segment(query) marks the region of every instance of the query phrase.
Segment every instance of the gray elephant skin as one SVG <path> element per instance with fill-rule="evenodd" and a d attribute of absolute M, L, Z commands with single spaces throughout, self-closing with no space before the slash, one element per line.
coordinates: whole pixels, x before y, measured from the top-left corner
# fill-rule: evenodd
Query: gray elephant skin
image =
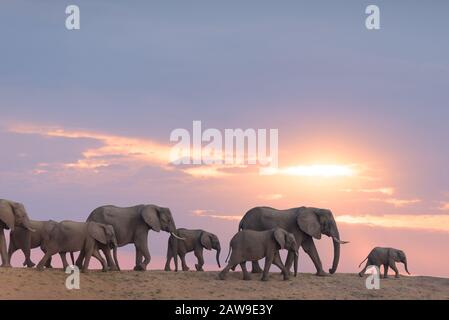
<path fill-rule="evenodd" d="M 151 259 L 148 247 L 148 233 L 150 229 L 159 232 L 162 230 L 170 233 L 176 237 L 176 227 L 170 209 L 153 205 L 139 205 L 125 208 L 109 205 L 96 208 L 89 216 L 86 221 L 102 223 L 110 225 L 114 228 L 119 248 L 128 244 L 135 244 L 136 256 L 134 270 L 139 271 L 145 270 Z M 119 270 L 119 265 L 112 260 L 109 246 L 100 245 L 101 250 L 105 255 L 110 270 Z M 81 264 L 85 252 L 82 251 L 77 261 L 77 265 Z M 116 248 L 114 248 L 114 255 L 116 258 Z M 175 259 L 175 265 L 177 268 L 177 259 Z"/>
<path fill-rule="evenodd" d="M 375 247 L 364 260 L 360 263 L 359 268 L 367 259 L 367 262 L 364 268 L 359 274 L 360 277 L 362 277 L 366 271 L 369 266 L 377 266 L 379 269 L 382 264 L 384 267 L 384 278 L 388 278 L 388 269 L 391 268 L 395 273 L 395 277 L 399 279 L 399 274 L 398 270 L 396 266 L 396 262 L 400 262 L 403 263 L 406 271 L 409 274 L 407 262 L 407 258 L 404 252 L 401 250 L 393 248 Z"/>
<path fill-rule="evenodd" d="M 99 253 L 98 249 L 99 243 L 112 248 L 117 247 L 117 241 L 114 230 L 112 226 L 94 222 L 78 222 L 66 220 L 56 224 L 50 233 L 49 238 L 45 243 L 46 253 L 36 267 L 41 272 L 51 256 L 57 253 L 74 252 L 83 250 L 85 254 L 84 261 L 82 268 L 82 272 L 87 272 L 91 257 L 92 256 L 96 257 L 102 264 L 103 272 L 108 270 L 106 262 Z"/>
<path fill-rule="evenodd" d="M 20 249 L 24 253 L 25 259 L 23 266 L 30 268 L 34 267 L 35 265 L 31 259 L 30 254 L 32 249 L 40 247 L 45 254 L 46 250 L 45 245 L 46 241 L 48 241 L 50 233 L 57 224 L 57 222 L 52 220 L 42 221 L 30 220 L 30 225 L 35 231 L 31 233 L 28 229 L 21 227 L 16 227 L 10 234 L 10 241 L 8 249 L 8 257 L 10 261 L 14 252 Z M 60 253 L 61 259 L 64 269 L 69 265 L 66 258 L 66 253 Z M 52 268 L 51 262 L 52 258 L 50 258 L 44 267 Z M 74 264 L 73 252 L 70 252 L 71 256 L 72 264 Z"/>
<path fill-rule="evenodd" d="M 218 238 L 215 234 L 202 230 L 192 230 L 181 228 L 177 230 L 177 235 L 185 240 L 184 241 L 177 239 L 172 235 L 169 237 L 167 251 L 167 260 L 165 266 L 165 271 L 170 271 L 170 264 L 172 259 L 178 256 L 180 257 L 183 271 L 189 271 L 189 268 L 186 263 L 185 258 L 186 254 L 193 251 L 198 261 L 195 267 L 197 271 L 203 271 L 204 260 L 203 255 L 203 249 L 210 250 L 216 250 L 216 260 L 219 267 L 221 268 L 219 259 L 221 250 L 220 242 Z M 174 271 L 178 271 L 177 266 Z"/>
<path fill-rule="evenodd" d="M 314 264 L 317 271 L 316 275 L 321 276 L 327 275 L 323 270 L 321 261 L 314 243 L 313 238 L 320 239 L 322 234 L 329 236 L 333 239 L 334 251 L 333 265 L 328 271 L 332 274 L 336 272 L 338 266 L 340 255 L 340 244 L 348 243 L 345 241 L 341 241 L 336 222 L 331 211 L 327 209 L 322 209 L 310 207 L 301 207 L 284 210 L 280 210 L 269 207 L 257 207 L 248 211 L 241 220 L 239 226 L 239 230 L 254 230 L 258 231 L 269 230 L 278 227 L 283 229 L 293 234 L 297 242 L 310 257 Z M 298 258 L 289 252 L 286 262 L 286 268 L 290 270 L 294 259 L 296 264 Z M 259 273 L 262 271 L 257 262 L 253 262 L 252 269 L 252 273 Z"/>
<path fill-rule="evenodd" d="M 223 269 L 219 275 L 220 280 L 224 280 L 230 269 L 240 264 L 243 274 L 243 280 L 250 280 L 251 278 L 246 268 L 246 261 L 257 261 L 265 257 L 265 264 L 261 281 L 267 281 L 272 262 L 281 269 L 285 280 L 289 280 L 289 270 L 283 266 L 279 253 L 279 249 L 287 249 L 292 254 L 296 256 L 298 255 L 299 246 L 296 242 L 294 235 L 280 228 L 276 228 L 271 230 L 261 231 L 246 230 L 240 231 L 231 239 L 229 253 L 226 262 L 230 259 L 228 265 Z M 295 264 L 295 276 L 297 272 L 297 264 Z"/>
<path fill-rule="evenodd" d="M 13 232 L 16 227 L 21 227 L 25 228 L 29 232 L 34 232 L 34 229 L 30 225 L 30 220 L 23 204 L 16 202 L 8 200 L 0 199 L 0 254 L 2 261 L 1 267 L 11 267 L 6 244 L 6 239 L 4 233 L 4 229 L 9 229 Z"/>

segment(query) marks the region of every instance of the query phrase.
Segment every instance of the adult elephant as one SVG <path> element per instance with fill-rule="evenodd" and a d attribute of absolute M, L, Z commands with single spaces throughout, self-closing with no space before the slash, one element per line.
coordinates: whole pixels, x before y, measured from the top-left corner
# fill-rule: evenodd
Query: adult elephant
<path fill-rule="evenodd" d="M 340 255 L 340 245 L 348 242 L 341 241 L 338 229 L 335 220 L 331 211 L 327 209 L 322 209 L 310 207 L 301 207 L 284 210 L 280 210 L 269 207 L 257 207 L 248 211 L 241 220 L 239 226 L 239 230 L 252 230 L 261 231 L 276 228 L 282 228 L 294 235 L 297 242 L 311 258 L 317 271 L 317 276 L 322 276 L 327 275 L 323 270 L 321 261 L 314 243 L 313 238 L 320 239 L 322 234 L 329 236 L 333 239 L 334 251 L 334 255 L 332 267 L 328 270 L 332 274 L 336 272 L 338 266 Z M 295 258 L 293 254 L 289 253 L 286 262 L 286 267 L 289 271 Z M 252 273 L 258 273 L 263 272 L 257 262 L 252 262 Z"/>
<path fill-rule="evenodd" d="M 7 251 L 6 240 L 4 233 L 4 229 L 9 229 L 13 231 L 15 227 L 21 227 L 25 228 L 28 232 L 32 232 L 36 231 L 30 226 L 30 221 L 24 205 L 20 203 L 8 200 L 0 199 L 0 253 L 2 261 L 1 267 L 11 267 L 10 262 Z"/>
<path fill-rule="evenodd" d="M 31 259 L 31 249 L 40 247 L 43 252 L 46 253 L 46 246 L 53 228 L 59 224 L 55 221 L 51 220 L 45 221 L 30 220 L 30 227 L 36 231 L 32 233 L 25 228 L 19 226 L 10 232 L 10 239 L 8 251 L 8 256 L 10 261 L 13 254 L 18 250 L 22 250 L 25 257 L 23 265 L 29 268 L 36 266 Z M 64 270 L 67 268 L 68 264 L 66 257 L 66 253 L 61 252 L 60 255 Z M 52 268 L 51 263 L 51 256 L 45 266 L 48 268 Z M 74 261 L 73 252 L 70 253 L 73 265 Z"/>
<path fill-rule="evenodd" d="M 145 270 L 151 259 L 148 247 L 148 233 L 150 229 L 159 232 L 162 230 L 170 233 L 175 237 L 179 239 L 184 240 L 176 235 L 177 230 L 170 209 L 153 205 L 139 205 L 125 208 L 109 205 L 96 208 L 89 216 L 86 221 L 91 221 L 113 226 L 117 238 L 118 248 L 131 243 L 135 245 L 136 253 L 136 260 L 134 270 L 142 271 Z M 108 265 L 110 270 L 119 270 L 119 266 L 115 264 L 111 256 L 110 250 L 107 246 L 101 245 L 99 247 L 106 257 Z M 77 265 L 81 265 L 84 254 L 82 251 L 77 261 Z M 113 254 L 116 258 L 116 247 Z M 177 268 L 177 259 L 175 259 L 175 265 Z"/>

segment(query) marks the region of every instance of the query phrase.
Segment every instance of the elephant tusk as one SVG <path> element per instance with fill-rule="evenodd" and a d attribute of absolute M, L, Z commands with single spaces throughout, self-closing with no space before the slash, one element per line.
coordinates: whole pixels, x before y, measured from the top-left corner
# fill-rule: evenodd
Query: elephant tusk
<path fill-rule="evenodd" d="M 183 238 L 182 238 L 178 236 L 172 232 L 171 231 L 171 235 L 180 240 L 186 241 L 185 240 L 187 239 Z"/>
<path fill-rule="evenodd" d="M 339 243 L 340 244 L 346 244 L 350 242 L 348 241 L 343 241 L 335 237 L 332 237 L 334 241 Z"/>

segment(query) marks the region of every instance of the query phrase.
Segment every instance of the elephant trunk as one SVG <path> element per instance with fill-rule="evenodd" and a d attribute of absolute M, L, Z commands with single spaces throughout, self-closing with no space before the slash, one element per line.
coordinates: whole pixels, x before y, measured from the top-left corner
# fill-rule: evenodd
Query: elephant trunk
<path fill-rule="evenodd" d="M 298 251 L 295 252 L 294 263 L 294 274 L 295 278 L 297 276 L 298 266 L 298 262 L 299 256 Z"/>
<path fill-rule="evenodd" d="M 220 255 L 221 249 L 219 246 L 216 250 L 216 260 L 219 267 L 220 268 L 221 268 L 220 259 Z"/>
<path fill-rule="evenodd" d="M 403 261 L 405 268 L 406 272 L 410 275 L 410 272 L 408 270 L 407 260 L 405 259 L 404 258 L 404 263 Z"/>
<path fill-rule="evenodd" d="M 341 241 L 339 239 L 339 233 L 337 229 L 336 228 L 335 234 L 333 237 L 334 254 L 333 263 L 331 269 L 329 269 L 329 273 L 333 275 L 336 271 L 338 267 L 340 255 L 340 245 Z"/>

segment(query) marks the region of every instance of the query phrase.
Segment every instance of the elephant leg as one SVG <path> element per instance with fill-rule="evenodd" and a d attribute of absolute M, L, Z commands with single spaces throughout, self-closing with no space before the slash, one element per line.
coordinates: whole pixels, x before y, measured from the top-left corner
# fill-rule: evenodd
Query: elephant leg
<path fill-rule="evenodd" d="M 52 258 L 51 256 L 47 261 L 45 265 L 46 268 L 51 269 L 52 269 L 52 264 L 51 266 Z"/>
<path fill-rule="evenodd" d="M 171 271 L 170 266 L 171 261 L 173 257 L 173 254 L 172 249 L 170 245 L 170 242 L 167 249 L 167 255 L 166 260 L 167 258 L 164 270 L 167 271 Z"/>
<path fill-rule="evenodd" d="M 23 246 L 22 250 L 24 254 L 25 258 L 25 263 L 28 268 L 31 268 L 35 266 L 35 265 L 31 260 L 30 255 L 31 257 L 31 249 L 30 244 L 31 246 L 31 234 L 27 232 L 27 236 L 23 244 Z"/>
<path fill-rule="evenodd" d="M 83 274 L 84 273 L 88 272 L 88 268 L 90 263 L 91 257 L 94 251 L 94 248 L 87 248 L 86 250 L 84 262 L 82 269 Z"/>
<path fill-rule="evenodd" d="M 11 267 L 11 266 L 7 251 L 6 240 L 4 233 L 4 229 L 0 227 L 0 254 L 2 261 L 1 267 Z"/>
<path fill-rule="evenodd" d="M 59 253 L 63 266 L 63 269 L 66 270 L 69 265 L 69 264 L 66 257 L 66 252 L 61 252 L 63 253 Z"/>
<path fill-rule="evenodd" d="M 317 271 L 316 275 L 319 276 L 325 276 L 326 274 L 323 269 L 321 261 L 314 243 L 312 238 L 310 238 L 303 241 L 302 245 L 304 250 L 309 256 L 314 264 Z M 288 265 L 287 268 L 289 271 L 292 265 Z"/>
<path fill-rule="evenodd" d="M 184 271 L 188 271 L 191 269 L 187 266 L 185 258 L 186 254 L 184 251 L 184 253 L 180 253 L 179 256 L 181 260 L 182 270 Z"/>
<path fill-rule="evenodd" d="M 243 280 L 251 280 L 251 277 L 246 267 L 246 261 L 245 261 L 241 263 L 240 262 L 240 266 L 242 270 L 243 274 Z"/>
<path fill-rule="evenodd" d="M 57 253 L 57 250 L 47 249 L 47 251 L 43 257 L 37 265 L 36 269 L 39 271 L 43 271 L 44 267 L 47 263 L 48 261 L 52 256 L 53 255 Z"/>
<path fill-rule="evenodd" d="M 252 271 L 250 272 L 255 273 L 262 273 L 262 270 L 258 262 L 259 261 L 253 261 L 252 264 Z"/>
<path fill-rule="evenodd" d="M 142 271 L 141 266 L 143 258 L 143 256 L 141 252 L 140 251 L 137 246 L 135 246 L 136 254 L 135 260 L 135 264 L 134 271 Z"/>
<path fill-rule="evenodd" d="M 269 271 L 274 258 L 274 255 L 270 255 L 265 258 L 265 262 L 262 279 L 260 280 L 264 281 L 267 281 L 269 277 Z"/>
<path fill-rule="evenodd" d="M 284 273 L 285 267 L 280 257 L 279 252 L 276 252 L 276 253 L 273 260 L 273 264 L 277 266 L 280 270 L 283 275 Z"/>
<path fill-rule="evenodd" d="M 142 235 L 135 240 L 136 252 L 136 263 L 135 270 L 140 271 L 144 271 L 151 260 L 151 257 L 148 248 L 148 243 L 147 234 L 143 235 Z M 144 259 L 144 261 L 139 264 L 138 263 L 140 259 L 141 261 L 141 255 L 143 255 Z"/>
<path fill-rule="evenodd" d="M 281 271 L 283 275 L 283 279 L 288 281 L 290 273 L 284 266 L 280 257 L 279 252 L 276 252 L 276 253 L 273 260 L 273 264 L 277 266 Z"/>
<path fill-rule="evenodd" d="M 219 279 L 221 280 L 225 280 L 228 272 L 229 272 L 229 270 L 237 265 L 238 264 L 230 261 L 227 265 L 219 274 Z"/>
<path fill-rule="evenodd" d="M 393 270 L 395 273 L 395 278 L 399 278 L 399 274 L 398 270 L 394 261 L 390 261 L 389 264 L 389 265 Z"/>
<path fill-rule="evenodd" d="M 111 271 L 118 271 L 119 269 L 112 257 L 111 254 L 111 250 L 107 245 L 99 244 L 98 248 L 102 251 L 107 261 L 108 269 Z"/>
<path fill-rule="evenodd" d="M 92 254 L 101 264 L 102 266 L 102 270 L 103 272 L 107 272 L 108 270 L 108 266 L 106 260 L 101 256 L 100 252 L 96 249 L 95 249 Z"/>
<path fill-rule="evenodd" d="M 382 265 L 384 266 L 384 277 L 385 279 L 388 278 L 388 273 L 389 265 L 387 264 Z"/>
<path fill-rule="evenodd" d="M 11 238 L 10 241 L 8 249 L 8 260 L 11 261 L 11 258 L 15 251 L 19 250 L 18 249 L 14 243 L 14 240 L 13 242 Z M 26 264 L 26 260 L 23 265 L 25 266 Z"/>
<path fill-rule="evenodd" d="M 195 255 L 198 261 L 198 264 L 195 264 L 195 267 L 197 271 L 204 271 L 202 267 L 203 267 L 204 263 L 203 253 L 203 249 L 202 248 L 200 249 L 196 249 L 194 252 Z"/>
<path fill-rule="evenodd" d="M 75 264 L 80 270 L 82 267 L 83 261 L 85 254 L 84 250 L 85 249 L 81 250 L 75 263 Z"/>

